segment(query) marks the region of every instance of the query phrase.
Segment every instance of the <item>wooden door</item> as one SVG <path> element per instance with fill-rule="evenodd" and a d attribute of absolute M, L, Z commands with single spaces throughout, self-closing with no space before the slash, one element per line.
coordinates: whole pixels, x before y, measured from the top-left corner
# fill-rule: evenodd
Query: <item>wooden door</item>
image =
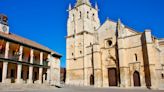
<path fill-rule="evenodd" d="M 135 86 L 141 86 L 140 81 L 140 76 L 139 72 L 135 71 L 133 75 L 134 85 Z"/>
<path fill-rule="evenodd" d="M 38 80 L 37 79 L 37 72 L 34 72 L 34 81 Z"/>
<path fill-rule="evenodd" d="M 90 77 L 90 85 L 94 85 L 94 76 L 92 74 Z"/>
<path fill-rule="evenodd" d="M 11 83 L 15 83 L 15 70 L 13 69 L 11 69 L 11 76 L 10 74 L 11 78 Z"/>
<path fill-rule="evenodd" d="M 108 70 L 108 74 L 109 86 L 117 86 L 117 75 L 116 68 L 109 68 Z"/>

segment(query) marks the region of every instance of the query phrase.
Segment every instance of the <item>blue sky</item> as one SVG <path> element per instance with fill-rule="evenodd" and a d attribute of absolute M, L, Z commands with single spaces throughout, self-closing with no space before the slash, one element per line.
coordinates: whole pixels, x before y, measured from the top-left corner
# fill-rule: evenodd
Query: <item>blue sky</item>
<path fill-rule="evenodd" d="M 74 5 L 76 0 L 0 0 L 0 13 L 6 14 L 9 18 L 10 32 L 14 33 L 32 40 L 44 45 L 58 52 L 63 55 L 62 59 L 61 60 L 61 66 L 65 67 L 65 39 L 67 28 L 66 26 L 68 14 L 67 9 L 70 2 L 73 6 Z M 120 18 L 124 24 L 140 32 L 142 32 L 146 29 L 151 29 L 153 34 L 154 35 L 159 38 L 160 38 L 164 37 L 164 0 L 90 0 L 94 5 L 94 2 L 98 2 L 99 7 L 100 11 L 99 13 L 99 17 L 102 24 L 107 18 L 107 17 L 115 21 L 117 21 L 119 17 Z"/>

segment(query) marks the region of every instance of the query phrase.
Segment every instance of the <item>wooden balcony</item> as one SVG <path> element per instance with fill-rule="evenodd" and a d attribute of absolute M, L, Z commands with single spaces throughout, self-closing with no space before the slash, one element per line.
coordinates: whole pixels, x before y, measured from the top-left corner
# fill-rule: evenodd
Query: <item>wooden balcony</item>
<path fill-rule="evenodd" d="M 48 61 L 43 61 L 43 66 L 48 66 Z"/>

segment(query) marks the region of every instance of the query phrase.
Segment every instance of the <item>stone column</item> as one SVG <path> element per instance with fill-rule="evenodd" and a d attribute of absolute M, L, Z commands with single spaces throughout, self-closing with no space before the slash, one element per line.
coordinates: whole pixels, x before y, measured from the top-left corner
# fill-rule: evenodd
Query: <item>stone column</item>
<path fill-rule="evenodd" d="M 40 65 L 43 65 L 43 52 L 40 52 Z"/>
<path fill-rule="evenodd" d="M 22 69 L 22 64 L 18 64 L 17 67 L 17 78 L 16 83 L 22 83 L 21 77 Z M 19 51 L 19 55 L 20 53 L 19 57 L 19 61 L 22 61 L 22 56 L 23 50 L 23 46 L 20 46 Z"/>
<path fill-rule="evenodd" d="M 9 46 L 10 42 L 6 42 L 5 54 L 5 58 L 8 59 L 9 53 Z"/>
<path fill-rule="evenodd" d="M 7 81 L 7 74 L 8 66 L 8 62 L 3 62 L 3 70 L 2 79 L 2 83 L 6 83 Z M 8 59 L 9 55 L 9 46 L 10 42 L 6 42 L 5 53 L 5 58 Z"/>
<path fill-rule="evenodd" d="M 33 83 L 33 78 L 32 80 L 33 76 L 33 66 L 29 66 L 29 78 L 28 82 L 29 84 Z"/>
<path fill-rule="evenodd" d="M 31 49 L 30 54 L 30 63 L 33 64 L 34 51 L 35 50 Z"/>
<path fill-rule="evenodd" d="M 39 69 L 39 84 L 42 84 L 42 80 L 43 72 L 43 68 L 41 66 Z"/>
<path fill-rule="evenodd" d="M 47 83 L 51 84 L 50 83 L 50 69 L 47 69 Z"/>
<path fill-rule="evenodd" d="M 18 64 L 17 69 L 17 78 L 16 83 L 22 83 L 21 77 L 22 69 L 22 65 L 20 64 Z"/>
<path fill-rule="evenodd" d="M 51 65 L 50 54 L 48 56 L 48 66 L 49 66 L 51 67 L 47 69 L 47 83 L 49 83 L 50 85 L 51 79 L 51 68 L 52 66 Z"/>
<path fill-rule="evenodd" d="M 43 72 L 43 68 L 41 66 L 39 69 L 39 84 L 42 84 L 42 80 Z M 43 52 L 40 52 L 40 65 L 43 65 Z"/>
<path fill-rule="evenodd" d="M 19 56 L 19 61 L 22 61 L 23 51 L 23 46 L 20 46 L 19 51 L 20 55 Z"/>
<path fill-rule="evenodd" d="M 8 62 L 3 62 L 3 70 L 2 79 L 2 83 L 6 83 L 7 75 Z"/>
<path fill-rule="evenodd" d="M 31 64 L 29 67 L 29 78 L 28 82 L 30 85 L 33 81 L 33 66 Z M 33 64 L 33 61 L 34 51 L 35 50 L 31 49 L 30 54 L 30 63 Z"/>

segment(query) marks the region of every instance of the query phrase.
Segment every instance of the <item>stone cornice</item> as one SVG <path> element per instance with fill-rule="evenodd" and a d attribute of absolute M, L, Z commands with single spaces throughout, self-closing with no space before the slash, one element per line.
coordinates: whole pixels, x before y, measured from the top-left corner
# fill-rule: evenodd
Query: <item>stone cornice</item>
<path fill-rule="evenodd" d="M 37 64 L 32 64 L 28 62 L 19 61 L 10 59 L 0 58 L 1 61 L 14 63 L 19 64 L 33 66 L 37 67 L 50 68 L 50 66 L 41 65 Z"/>
<path fill-rule="evenodd" d="M 66 38 L 70 38 L 74 36 L 83 35 L 84 33 L 88 34 L 93 35 L 93 33 L 87 31 L 83 31 L 72 35 L 66 36 L 64 37 Z"/>
<path fill-rule="evenodd" d="M 138 45 L 138 46 L 129 47 L 125 48 L 118 48 L 119 50 L 124 49 L 130 49 L 135 48 L 142 47 L 142 45 Z"/>
<path fill-rule="evenodd" d="M 128 36 L 122 37 L 118 37 L 118 39 L 123 39 L 135 36 L 140 35 L 142 34 L 140 33 L 136 33 L 138 34 Z"/>

